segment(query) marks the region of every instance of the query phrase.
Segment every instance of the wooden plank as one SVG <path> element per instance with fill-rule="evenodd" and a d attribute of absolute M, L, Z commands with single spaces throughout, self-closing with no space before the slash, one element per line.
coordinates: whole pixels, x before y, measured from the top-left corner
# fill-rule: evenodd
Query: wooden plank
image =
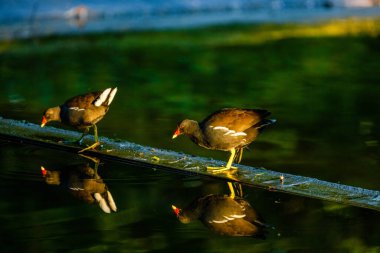
<path fill-rule="evenodd" d="M 215 174 L 207 171 L 206 166 L 221 166 L 225 164 L 225 161 L 221 161 L 179 153 L 167 150 L 144 146 L 126 141 L 116 141 L 102 136 L 100 140 L 103 146 L 102 150 L 96 151 L 85 151 L 89 155 L 121 162 L 170 170 L 174 170 L 199 174 L 205 176 L 221 178 L 230 181 L 236 181 L 243 184 L 286 193 L 293 194 L 367 208 L 380 211 L 380 191 L 366 189 L 324 181 L 312 178 L 277 172 L 269 170 L 242 165 L 236 165 L 239 169 L 233 173 L 225 173 Z M 81 149 L 80 147 L 58 143 L 58 140 L 76 139 L 80 136 L 79 132 L 70 131 L 51 127 L 42 128 L 35 124 L 8 119 L 0 118 L 0 138 L 20 143 L 24 143 L 43 146 L 75 153 Z M 85 141 L 90 143 L 93 139 L 92 135 L 85 137 Z M 284 176 L 284 181 L 279 179 Z"/>

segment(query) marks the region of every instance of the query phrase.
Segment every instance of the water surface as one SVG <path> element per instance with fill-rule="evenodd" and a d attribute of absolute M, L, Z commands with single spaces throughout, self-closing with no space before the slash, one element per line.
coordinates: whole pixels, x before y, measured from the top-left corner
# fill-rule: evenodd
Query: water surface
<path fill-rule="evenodd" d="M 185 174 L 178 174 L 145 166 L 137 167 L 102 160 L 98 170 L 99 177 L 113 196 L 118 210 L 109 214 L 103 212 L 96 203 L 89 204 L 77 196 L 66 186 L 75 186 L 75 176 L 71 174 L 71 185 L 62 180 L 60 185 L 47 184 L 40 170 L 41 165 L 50 170 L 59 170 L 63 173 L 70 173 L 69 166 L 87 164 L 94 169 L 94 162 L 74 154 L 30 146 L 1 142 L 1 153 L 0 188 L 4 194 L 0 201 L 0 205 L 2 248 L 3 252 L 111 252 L 176 252 L 180 251 L 193 252 L 228 252 L 237 250 L 243 252 L 296 252 L 300 251 L 319 252 L 326 250 L 337 252 L 378 252 L 380 248 L 377 225 L 380 221 L 378 213 L 374 211 L 292 196 L 243 186 L 244 197 L 260 214 L 268 225 L 275 228 L 268 228 L 267 239 L 245 238 L 235 238 L 218 235 L 209 230 L 198 221 L 188 224 L 183 224 L 178 221 L 171 209 L 172 204 L 182 207 L 194 199 L 209 194 L 229 194 L 226 182 Z"/>

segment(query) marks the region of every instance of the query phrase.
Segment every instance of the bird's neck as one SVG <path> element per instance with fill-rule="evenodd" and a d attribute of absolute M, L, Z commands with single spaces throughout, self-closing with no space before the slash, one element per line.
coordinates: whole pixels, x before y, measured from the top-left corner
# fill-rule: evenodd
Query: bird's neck
<path fill-rule="evenodd" d="M 54 113 L 51 118 L 51 121 L 61 121 L 61 107 L 59 106 L 57 106 L 53 108 L 54 112 Z"/>
<path fill-rule="evenodd" d="M 194 143 L 198 144 L 203 146 L 204 142 L 204 136 L 202 131 L 197 121 L 196 123 L 194 123 L 191 129 L 188 133 L 186 133 Z"/>
<path fill-rule="evenodd" d="M 195 220 L 199 219 L 201 215 L 201 208 L 197 206 L 195 206 L 185 209 L 182 216 L 180 219 L 181 222 L 184 223 L 188 223 Z"/>

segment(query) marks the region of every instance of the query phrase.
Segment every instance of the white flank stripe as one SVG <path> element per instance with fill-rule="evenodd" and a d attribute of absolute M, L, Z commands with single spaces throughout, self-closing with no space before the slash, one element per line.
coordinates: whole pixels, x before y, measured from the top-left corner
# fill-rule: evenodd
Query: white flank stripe
<path fill-rule="evenodd" d="M 117 91 L 117 87 L 115 88 L 114 88 L 109 96 L 108 103 L 109 106 L 112 102 Z"/>
<path fill-rule="evenodd" d="M 80 191 L 85 190 L 83 188 L 73 187 L 69 187 L 70 190 L 76 191 Z"/>
<path fill-rule="evenodd" d="M 246 136 L 247 134 L 243 132 L 238 132 L 233 134 L 230 136 L 235 136 L 233 137 L 240 136 Z"/>
<path fill-rule="evenodd" d="M 108 96 L 111 91 L 111 88 L 109 88 L 103 91 L 103 92 L 95 102 L 94 105 L 97 106 L 101 106 L 106 100 Z"/>
<path fill-rule="evenodd" d="M 211 223 L 216 223 L 220 224 L 221 223 L 225 223 L 229 221 L 226 219 L 224 220 L 213 220 L 208 222 Z"/>
<path fill-rule="evenodd" d="M 234 130 L 230 130 L 223 135 L 231 135 L 235 133 L 235 131 Z"/>
<path fill-rule="evenodd" d="M 243 214 L 241 215 L 231 215 L 231 217 L 236 218 L 242 218 L 246 216 L 247 215 Z"/>
<path fill-rule="evenodd" d="M 228 220 L 234 220 L 236 218 L 231 217 L 233 218 L 226 216 L 222 216 Z"/>
<path fill-rule="evenodd" d="M 217 126 L 212 129 L 217 130 L 221 130 L 228 131 L 230 130 L 226 127 L 221 126 Z"/>
<path fill-rule="evenodd" d="M 82 109 L 78 107 L 71 107 L 67 109 L 72 110 L 81 111 L 86 110 L 82 108 Z"/>

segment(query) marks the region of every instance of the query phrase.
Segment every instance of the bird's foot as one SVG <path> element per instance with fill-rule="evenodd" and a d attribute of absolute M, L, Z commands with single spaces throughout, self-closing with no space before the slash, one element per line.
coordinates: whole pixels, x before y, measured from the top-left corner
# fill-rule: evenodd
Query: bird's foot
<path fill-rule="evenodd" d="M 77 152 L 80 153 L 81 153 L 85 151 L 94 149 L 99 146 L 100 146 L 100 142 L 96 142 L 90 146 L 87 147 Z"/>
<path fill-rule="evenodd" d="M 227 173 L 236 172 L 238 168 L 233 166 L 229 167 L 231 168 L 223 167 L 207 167 L 207 171 L 217 174 L 218 173 Z"/>

